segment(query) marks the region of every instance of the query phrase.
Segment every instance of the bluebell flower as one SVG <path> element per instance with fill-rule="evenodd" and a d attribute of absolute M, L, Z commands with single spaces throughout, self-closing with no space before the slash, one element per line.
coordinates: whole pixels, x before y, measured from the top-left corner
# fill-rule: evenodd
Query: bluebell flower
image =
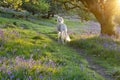
<path fill-rule="evenodd" d="M 5 80 L 3 77 L 1 80 Z"/>
<path fill-rule="evenodd" d="M 20 80 L 18 77 L 16 80 Z"/>
<path fill-rule="evenodd" d="M 12 75 L 11 74 L 10 79 L 13 79 L 14 77 L 14 75 Z"/>
<path fill-rule="evenodd" d="M 38 77 L 42 79 L 44 77 L 41 75 Z"/>
<path fill-rule="evenodd" d="M 11 73 L 10 69 L 8 72 L 8 75 L 12 74 Z"/>

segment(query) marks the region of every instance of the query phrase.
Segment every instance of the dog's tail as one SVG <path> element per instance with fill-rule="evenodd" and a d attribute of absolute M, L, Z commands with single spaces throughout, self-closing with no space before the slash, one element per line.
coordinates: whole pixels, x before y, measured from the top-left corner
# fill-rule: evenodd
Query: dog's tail
<path fill-rule="evenodd" d="M 66 36 L 66 41 L 70 42 L 71 40 L 68 34 Z"/>

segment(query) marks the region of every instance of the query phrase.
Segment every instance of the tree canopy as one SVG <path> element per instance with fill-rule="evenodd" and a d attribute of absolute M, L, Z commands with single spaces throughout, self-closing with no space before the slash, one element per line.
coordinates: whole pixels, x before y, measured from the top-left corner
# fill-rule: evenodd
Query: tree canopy
<path fill-rule="evenodd" d="M 21 8 L 33 13 L 33 14 L 37 12 L 38 13 L 43 11 L 47 11 L 49 8 L 49 4 L 43 0 L 1 0 L 0 3 L 1 6 L 15 9 L 17 10 L 17 9 Z"/>
<path fill-rule="evenodd" d="M 32 1 L 26 2 L 23 3 L 21 7 L 26 10 L 32 13 L 33 15 L 37 13 L 43 12 L 47 12 L 49 9 L 49 4 L 43 0 L 39 0 L 36 2 Z"/>

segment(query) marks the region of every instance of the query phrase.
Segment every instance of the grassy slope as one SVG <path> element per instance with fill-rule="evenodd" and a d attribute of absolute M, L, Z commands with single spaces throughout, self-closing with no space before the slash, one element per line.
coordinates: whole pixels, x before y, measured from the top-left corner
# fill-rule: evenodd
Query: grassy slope
<path fill-rule="evenodd" d="M 11 23 L 16 22 L 17 22 L 17 28 L 4 28 L 0 29 L 0 37 L 1 35 L 0 42 L 0 57 L 1 55 L 0 62 L 0 79 L 4 78 L 6 80 L 10 78 L 13 80 L 19 79 L 24 80 L 22 79 L 26 80 L 31 78 L 35 80 L 45 79 L 60 80 L 103 80 L 105 79 L 92 70 L 88 68 L 88 62 L 78 54 L 75 50 L 64 45 L 59 44 L 54 41 L 49 37 L 56 39 L 55 24 L 55 20 L 53 19 L 49 20 L 51 21 L 45 20 L 30 20 L 28 21 L 20 19 L 15 19 L 1 18 L 0 16 L 0 23 L 3 24 L 9 23 L 11 26 Z M 92 39 L 79 40 L 75 40 L 70 43 L 72 46 L 77 45 L 74 47 L 79 47 L 79 48 L 84 50 L 88 55 L 95 55 L 97 58 L 94 57 L 96 61 L 102 65 L 106 63 L 105 67 L 108 69 L 109 65 L 111 70 L 111 68 L 119 68 L 118 62 L 116 58 L 111 57 L 106 60 L 103 56 L 99 57 L 97 56 L 102 49 L 104 53 L 106 56 L 109 56 L 109 50 L 106 49 L 104 50 L 101 44 L 94 43 L 94 40 L 96 40 L 96 38 L 90 38 Z M 77 25 L 84 25 L 78 22 L 68 21 L 67 21 L 68 27 L 75 29 L 75 31 L 79 29 Z M 107 41 L 109 40 L 101 39 L 103 40 L 97 38 L 98 43 L 104 43 L 102 42 Z M 25 24 L 25 29 L 23 29 L 19 26 L 22 24 Z M 78 35 L 72 35 L 73 38 Z M 76 26 L 77 28 L 73 28 L 73 26 Z M 115 66 L 111 66 L 114 63 Z M 112 55 L 114 52 L 113 53 L 110 51 Z M 45 36 L 49 34 L 49 36 Z M 96 47 L 95 49 L 92 47 Z M 105 54 L 107 52 L 108 54 Z M 119 54 L 120 53 L 116 54 L 119 55 Z"/>
<path fill-rule="evenodd" d="M 51 33 L 50 37 L 54 37 L 57 35 L 53 32 L 55 31 L 55 27 L 54 20 L 49 21 L 45 20 L 39 20 L 34 21 L 34 20 L 29 21 L 17 19 L 0 18 L 0 21 L 1 25 L 8 23 L 10 24 L 6 26 L 8 28 L 4 28 L 0 29 L 0 36 L 1 34 L 0 43 L 0 66 L 0 79 L 4 79 L 3 78 L 6 80 L 11 78 L 13 80 L 19 79 L 24 80 L 22 79 L 26 80 L 29 78 L 31 78 L 35 80 L 45 79 L 60 80 L 64 79 L 65 80 L 90 80 L 103 80 L 105 79 L 100 76 L 101 75 L 95 74 L 95 72 L 91 70 L 87 67 L 88 65 L 87 61 L 80 56 L 80 55 L 76 53 L 76 51 L 64 45 L 59 44 L 54 41 L 44 34 Z M 17 28 L 10 28 L 13 22 L 17 22 Z M 25 24 L 25 29 L 23 29 L 19 27 L 21 24 Z"/>

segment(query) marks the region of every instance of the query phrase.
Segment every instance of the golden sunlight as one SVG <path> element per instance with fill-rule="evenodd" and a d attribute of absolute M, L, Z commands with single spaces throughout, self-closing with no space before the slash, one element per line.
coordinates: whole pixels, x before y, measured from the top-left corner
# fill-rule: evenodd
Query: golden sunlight
<path fill-rule="evenodd" d="M 117 4 L 120 8 L 120 0 L 118 0 L 118 4 Z"/>
<path fill-rule="evenodd" d="M 116 14 L 119 14 L 120 12 L 120 0 L 117 0 L 117 2 L 116 7 L 117 5 L 116 10 Z"/>
<path fill-rule="evenodd" d="M 118 0 L 118 3 L 120 3 L 120 0 Z"/>

